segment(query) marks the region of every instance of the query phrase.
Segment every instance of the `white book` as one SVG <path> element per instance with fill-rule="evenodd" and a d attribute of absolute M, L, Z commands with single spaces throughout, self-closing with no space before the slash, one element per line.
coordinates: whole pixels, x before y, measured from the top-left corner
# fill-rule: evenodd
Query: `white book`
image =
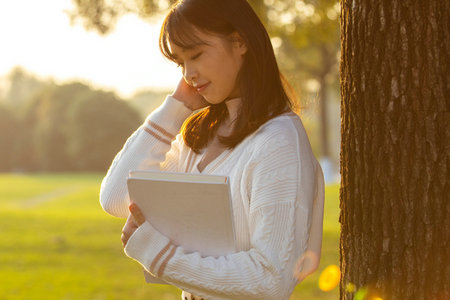
<path fill-rule="evenodd" d="M 130 199 L 139 206 L 147 220 L 153 227 L 171 240 L 175 245 L 183 247 L 186 252 L 198 252 L 203 256 L 212 256 L 216 257 L 236 252 L 235 237 L 229 178 L 225 176 L 148 171 L 131 171 L 127 182 Z M 166 283 L 161 280 L 152 276 L 146 272 L 146 281 L 154 283 Z"/>

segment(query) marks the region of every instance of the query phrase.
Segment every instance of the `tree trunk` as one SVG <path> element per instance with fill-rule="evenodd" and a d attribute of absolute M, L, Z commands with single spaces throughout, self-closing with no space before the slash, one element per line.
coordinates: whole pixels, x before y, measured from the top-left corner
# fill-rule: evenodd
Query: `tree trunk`
<path fill-rule="evenodd" d="M 341 164 L 340 217 L 341 229 L 340 250 L 342 275 L 340 285 L 341 299 L 354 299 L 356 294 L 350 286 L 369 291 L 365 299 L 373 299 L 377 296 L 383 299 L 450 299 L 450 259 L 449 255 L 450 217 L 449 185 L 450 154 L 449 98 L 450 92 L 449 68 L 450 38 L 450 2 L 446 0 L 399 0 L 359 1 L 341 0 L 341 64 L 340 68 L 341 84 Z"/>

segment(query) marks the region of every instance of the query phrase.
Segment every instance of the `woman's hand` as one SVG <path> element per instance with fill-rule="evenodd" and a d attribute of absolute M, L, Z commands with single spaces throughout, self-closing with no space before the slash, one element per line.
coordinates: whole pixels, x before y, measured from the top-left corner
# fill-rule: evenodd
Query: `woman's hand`
<path fill-rule="evenodd" d="M 297 261 L 294 270 L 294 275 L 297 279 L 299 282 L 306 278 L 309 274 L 313 273 L 318 267 L 319 266 L 320 258 L 316 253 L 310 250 L 307 250 Z"/>
<path fill-rule="evenodd" d="M 131 236 L 137 229 L 140 226 L 146 221 L 144 216 L 139 208 L 134 202 L 129 205 L 129 209 L 131 213 L 128 217 L 126 222 L 122 230 L 122 234 L 121 237 L 124 249 L 128 241 Z"/>
<path fill-rule="evenodd" d="M 184 103 L 185 106 L 192 110 L 196 110 L 210 105 L 204 98 L 204 97 L 199 94 L 195 88 L 191 86 L 182 78 L 179 82 L 175 91 L 173 92 L 172 96 L 178 100 Z"/>

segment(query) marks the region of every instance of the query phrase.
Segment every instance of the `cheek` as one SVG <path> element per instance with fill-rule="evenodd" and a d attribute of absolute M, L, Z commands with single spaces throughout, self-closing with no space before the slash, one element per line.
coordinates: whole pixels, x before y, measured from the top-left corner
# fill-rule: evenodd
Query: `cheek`
<path fill-rule="evenodd" d="M 231 56 L 224 56 L 219 60 L 220 62 L 220 66 L 218 66 L 218 68 L 225 79 L 232 81 L 235 79 L 239 71 L 241 66 L 241 62 L 233 57 Z"/>
<path fill-rule="evenodd" d="M 237 78 L 239 72 L 242 64 L 238 61 L 234 60 L 229 60 L 227 64 L 223 66 L 224 72 L 224 79 L 227 81 L 229 88 L 234 88 Z"/>

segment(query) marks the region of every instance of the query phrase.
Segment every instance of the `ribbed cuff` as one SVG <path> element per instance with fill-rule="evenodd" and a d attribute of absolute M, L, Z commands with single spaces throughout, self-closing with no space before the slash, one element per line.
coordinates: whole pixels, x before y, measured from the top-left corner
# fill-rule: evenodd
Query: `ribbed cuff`
<path fill-rule="evenodd" d="M 149 222 L 145 222 L 133 233 L 128 241 L 124 250 L 125 254 L 139 262 L 146 269 L 151 273 L 156 274 L 158 270 L 152 270 L 149 266 L 159 267 L 160 263 L 159 261 L 165 253 L 169 248 L 169 246 L 173 247 L 170 240 L 155 229 Z"/>
<path fill-rule="evenodd" d="M 160 106 L 148 116 L 146 122 L 150 121 L 160 126 L 173 135 L 177 135 L 180 130 L 182 125 L 186 119 L 193 111 L 186 107 L 184 103 L 171 96 L 167 96 L 165 100 L 161 106 Z"/>

